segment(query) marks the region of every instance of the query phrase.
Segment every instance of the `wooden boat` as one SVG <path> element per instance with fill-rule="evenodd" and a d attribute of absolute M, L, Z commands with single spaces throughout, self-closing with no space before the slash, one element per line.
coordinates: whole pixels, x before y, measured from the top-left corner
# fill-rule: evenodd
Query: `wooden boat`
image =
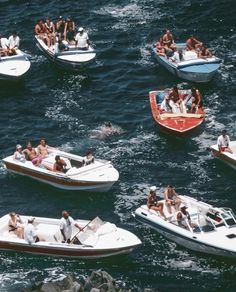
<path fill-rule="evenodd" d="M 30 68 L 31 64 L 26 54 L 20 50 L 18 48 L 16 51 L 16 55 L 10 56 L 4 56 L 0 57 L 0 80 L 18 80 L 22 78 L 28 71 Z"/>
<path fill-rule="evenodd" d="M 174 62 L 169 58 L 165 56 L 158 55 L 155 44 L 152 49 L 157 60 L 159 64 L 163 66 L 170 72 L 179 78 L 194 82 L 201 83 L 209 82 L 213 77 L 217 71 L 220 67 L 221 60 L 214 56 L 206 59 L 198 58 L 196 51 L 191 51 L 185 50 L 186 43 L 177 43 L 177 50 L 183 50 L 183 54 L 184 60 L 178 63 Z"/>
<path fill-rule="evenodd" d="M 232 154 L 228 152 L 219 152 L 219 150 L 217 144 L 213 145 L 210 147 L 213 154 L 215 158 L 216 158 L 222 161 L 231 167 L 236 170 L 236 141 L 231 141 L 229 146 L 233 152 Z"/>
<path fill-rule="evenodd" d="M 74 225 L 72 228 L 72 235 L 70 243 L 63 243 L 59 225 L 61 220 L 57 219 L 39 217 L 35 217 L 33 224 L 37 235 L 40 240 L 36 243 L 29 244 L 26 240 L 18 238 L 13 232 L 9 232 L 8 222 L 9 220 L 9 215 L 7 214 L 0 218 L 0 249 L 12 251 L 54 256 L 82 258 L 101 258 L 130 252 L 141 243 L 137 236 L 126 230 L 119 228 L 115 225 L 108 222 L 104 222 L 97 217 L 93 221 L 81 220 L 75 220 L 83 229 L 80 233 Z M 29 216 L 19 216 L 23 222 L 22 227 L 25 227 L 28 221 Z"/>
<path fill-rule="evenodd" d="M 159 128 L 164 131 L 178 136 L 183 136 L 191 132 L 202 123 L 205 117 L 205 113 L 203 107 L 199 107 L 196 113 L 185 113 L 175 114 L 171 112 L 161 112 L 160 105 L 163 100 L 165 96 L 169 94 L 170 90 L 166 90 L 161 90 L 153 91 L 149 92 L 149 97 L 152 115 Z M 179 90 L 179 94 L 191 94 L 191 91 L 187 90 Z M 191 104 L 188 105 L 191 106 Z"/>
<path fill-rule="evenodd" d="M 85 50 L 79 50 L 74 46 L 76 45 L 70 45 L 68 46 L 69 50 L 65 51 L 58 52 L 56 45 L 49 48 L 44 42 L 44 41 L 39 38 L 35 36 L 37 46 L 48 59 L 59 67 L 66 70 L 72 71 L 76 71 L 80 69 L 82 64 L 84 64 L 94 59 L 96 56 L 95 50 L 90 46 L 89 46 L 88 50 L 84 51 Z"/>
<path fill-rule="evenodd" d="M 229 208 L 219 208 L 187 196 L 179 196 L 185 206 L 187 206 L 187 210 L 190 216 L 191 227 L 187 219 L 180 223 L 177 220 L 177 210 L 176 212 L 172 206 L 172 214 L 169 214 L 166 207 L 165 200 L 161 201 L 163 203 L 164 207 L 163 211 L 168 218 L 166 221 L 155 211 L 150 209 L 145 205 L 143 205 L 137 209 L 133 215 L 137 220 L 150 226 L 164 236 L 180 245 L 195 251 L 222 256 L 233 258 L 236 258 L 236 219 L 233 211 Z"/>
<path fill-rule="evenodd" d="M 13 155 L 7 157 L 2 160 L 9 171 L 22 175 L 24 175 L 61 189 L 70 190 L 97 191 L 95 192 L 108 191 L 119 178 L 119 173 L 113 166 L 110 161 L 95 159 L 93 163 L 83 166 L 83 161 L 84 157 L 62 151 L 55 148 L 49 148 L 49 156 L 43 159 L 42 164 L 44 168 L 36 166 L 30 161 L 21 161 L 13 159 Z M 59 155 L 66 163 L 66 172 L 56 172 L 52 171 L 56 155 Z"/>

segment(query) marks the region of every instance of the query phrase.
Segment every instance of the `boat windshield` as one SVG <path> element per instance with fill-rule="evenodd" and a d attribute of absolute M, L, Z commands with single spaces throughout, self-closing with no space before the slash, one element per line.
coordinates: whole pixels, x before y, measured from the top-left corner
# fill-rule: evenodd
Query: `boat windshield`
<path fill-rule="evenodd" d="M 227 225 L 225 226 L 231 227 L 236 225 L 236 220 L 235 216 L 233 212 L 230 208 L 224 208 L 223 211 L 225 212 L 220 213 L 220 215 L 225 223 Z"/>

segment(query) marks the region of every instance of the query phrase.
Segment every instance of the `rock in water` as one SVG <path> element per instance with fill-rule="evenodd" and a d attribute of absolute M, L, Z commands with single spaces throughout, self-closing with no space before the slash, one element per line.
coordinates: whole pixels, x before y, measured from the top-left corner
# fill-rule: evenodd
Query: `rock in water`
<path fill-rule="evenodd" d="M 96 270 L 98 271 L 93 271 L 91 275 L 86 281 L 84 287 L 84 291 L 91 291 L 92 288 L 96 288 L 100 290 L 98 291 L 106 291 L 113 292 L 117 291 L 114 280 L 107 272 L 100 270 Z M 95 292 L 97 290 L 93 291 Z"/>

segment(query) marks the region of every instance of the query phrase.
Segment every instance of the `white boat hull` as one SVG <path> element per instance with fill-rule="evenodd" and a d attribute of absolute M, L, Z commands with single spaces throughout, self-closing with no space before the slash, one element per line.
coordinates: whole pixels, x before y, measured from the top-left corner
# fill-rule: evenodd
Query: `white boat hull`
<path fill-rule="evenodd" d="M 233 154 L 226 152 L 219 152 L 218 146 L 215 144 L 210 147 L 212 152 L 214 156 L 214 157 L 223 162 L 235 170 L 236 170 L 236 141 L 231 141 L 229 147 L 232 149 L 233 153 Z"/>
<path fill-rule="evenodd" d="M 30 68 L 31 64 L 27 57 L 22 51 L 18 50 L 17 51 L 17 55 L 11 56 L 1 57 L 0 62 L 0 80 L 18 80 L 24 77 Z"/>
<path fill-rule="evenodd" d="M 228 227 L 218 223 L 215 229 L 213 227 L 212 229 L 207 225 L 208 230 L 204 231 L 191 231 L 179 226 L 172 217 L 169 221 L 166 221 L 159 216 L 156 212 L 152 210 L 148 210 L 147 206 L 143 205 L 137 209 L 134 214 L 137 220 L 146 224 L 158 231 L 160 234 L 182 246 L 195 251 L 205 253 L 221 256 L 236 258 L 236 220 L 233 225 Z M 185 196 L 180 196 L 182 200 L 187 206 L 192 204 L 198 207 L 193 211 L 196 212 L 200 207 L 203 213 L 207 210 L 215 209 L 210 205 L 206 204 L 202 202 L 197 201 L 192 198 Z M 221 212 L 223 209 L 215 208 L 216 212 Z M 194 215 L 196 220 L 200 220 L 196 213 L 192 215 Z M 164 206 L 165 214 L 167 212 Z"/>

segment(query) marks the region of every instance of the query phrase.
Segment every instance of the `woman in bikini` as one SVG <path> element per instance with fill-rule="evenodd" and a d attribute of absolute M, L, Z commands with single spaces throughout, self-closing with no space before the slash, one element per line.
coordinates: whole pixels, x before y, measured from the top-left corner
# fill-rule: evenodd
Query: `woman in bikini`
<path fill-rule="evenodd" d="M 10 218 L 8 223 L 9 231 L 10 232 L 14 232 L 19 238 L 23 239 L 24 237 L 24 228 L 22 227 L 22 223 L 23 223 L 19 215 L 18 216 L 15 212 L 12 212 L 9 214 Z"/>

